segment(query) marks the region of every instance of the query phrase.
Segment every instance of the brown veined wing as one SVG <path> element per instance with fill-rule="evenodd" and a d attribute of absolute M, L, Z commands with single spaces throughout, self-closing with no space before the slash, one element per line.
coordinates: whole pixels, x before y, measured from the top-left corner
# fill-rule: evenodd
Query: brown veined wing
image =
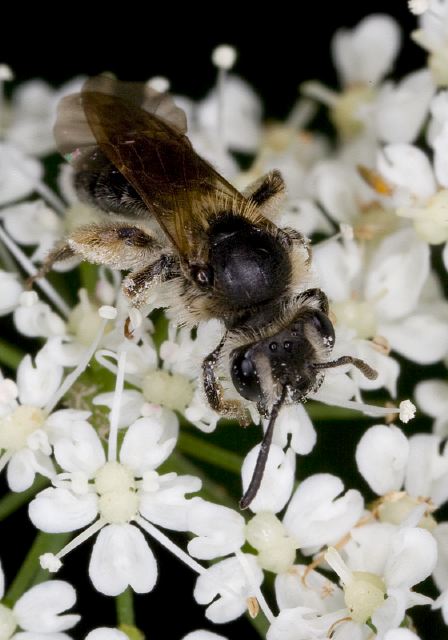
<path fill-rule="evenodd" d="M 89 157 L 93 163 L 97 146 L 139 194 L 146 206 L 185 260 L 194 259 L 197 234 L 206 232 L 211 211 L 228 210 L 245 211 L 248 201 L 209 164 L 196 153 L 186 135 L 185 113 L 176 106 L 170 97 L 141 84 L 119 82 L 107 76 L 100 76 L 86 81 L 81 93 L 65 98 L 61 105 L 55 132 L 59 148 L 75 165 Z"/>

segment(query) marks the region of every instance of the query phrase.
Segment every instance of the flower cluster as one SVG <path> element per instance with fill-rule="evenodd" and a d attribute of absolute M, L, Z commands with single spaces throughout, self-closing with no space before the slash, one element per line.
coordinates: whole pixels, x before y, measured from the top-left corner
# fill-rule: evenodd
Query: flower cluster
<path fill-rule="evenodd" d="M 98 213 L 78 199 L 70 167 L 61 164 L 57 194 L 45 182 L 45 158 L 55 151 L 51 130 L 59 97 L 79 89 L 83 79 L 75 79 L 56 92 L 37 80 L 18 87 L 0 120 L 0 312 L 14 329 L 14 346 L 0 339 L 0 468 L 12 493 L 26 495 L 29 520 L 40 533 L 67 536 L 60 548 L 40 549 L 31 578 L 21 577 L 22 592 L 4 593 L 4 577 L 0 569 L 0 639 L 63 640 L 80 616 L 62 613 L 76 604 L 76 590 L 66 582 L 52 578 L 80 544 L 92 545 L 88 573 L 94 589 L 108 596 L 152 592 L 163 569 L 155 559 L 161 544 L 197 575 L 193 596 L 210 624 L 224 624 L 247 614 L 267 640 L 419 640 L 411 615 L 416 605 L 439 611 L 448 625 L 448 525 L 441 509 L 448 499 L 448 383 L 442 379 L 448 362 L 448 305 L 443 288 L 448 259 L 448 0 L 413 0 L 408 4 L 420 23 L 412 38 L 428 51 L 428 65 L 395 82 L 388 79 L 403 37 L 392 17 L 378 14 L 364 18 L 354 29 L 337 31 L 330 47 L 341 85 L 336 91 L 314 81 L 302 85 L 302 96 L 284 123 L 264 124 L 260 99 L 244 80 L 230 73 L 237 53 L 229 46 L 218 47 L 212 56 L 219 73 L 216 87 L 200 102 L 174 96 L 190 120 L 189 132 L 194 148 L 241 190 L 273 168 L 280 169 L 287 185 L 287 197 L 272 222 L 314 237 L 312 278 L 327 294 L 336 335 L 334 355 L 362 359 L 379 373 L 373 381 L 348 365 L 328 370 L 321 387 L 306 398 L 310 403 L 282 407 L 259 491 L 245 513 L 198 466 L 202 460 L 240 474 L 243 491 L 248 488 L 260 448 L 258 444 L 242 459 L 207 435 L 221 429 L 220 416 L 206 403 L 202 382 L 202 361 L 219 343 L 225 330 L 217 318 L 192 329 L 180 326 L 172 312 L 161 312 L 160 286 L 152 288 L 143 314 L 121 294 L 121 273 L 69 259 L 56 269 L 79 274 L 36 279 L 35 291 L 27 290 L 26 276 L 35 276 L 49 249 L 77 226 L 96 219 Z M 345 488 L 352 478 L 338 460 L 338 424 L 332 425 L 336 475 L 312 453 L 318 437 L 313 422 L 323 417 L 327 426 L 338 417 L 368 425 L 357 437 L 355 460 L 359 488 Z M 119 628 L 96 628 L 85 640 L 121 640 L 138 637 L 139 629 L 119 617 Z M 335 132 L 335 144 L 311 128 L 316 103 L 324 103 Z M 408 388 L 419 410 L 434 420 L 432 431 L 406 433 L 406 425 L 417 409 L 401 390 Z M 183 640 L 226 640 L 210 630 L 190 632 Z M 235 151 L 254 156 L 246 172 L 239 168 Z M 169 84 L 164 78 L 153 78 L 149 84 L 164 92 Z M 252 421 L 266 429 L 265 418 L 251 406 Z M 22 336 L 37 347 L 30 354 L 21 350 Z M 11 80 L 11 71 L 0 65 L 0 84 Z M 43 570 L 48 580 L 34 582 L 36 572 Z M 422 373 L 409 383 L 408 369 Z M 425 373 L 430 364 L 441 378 Z"/>

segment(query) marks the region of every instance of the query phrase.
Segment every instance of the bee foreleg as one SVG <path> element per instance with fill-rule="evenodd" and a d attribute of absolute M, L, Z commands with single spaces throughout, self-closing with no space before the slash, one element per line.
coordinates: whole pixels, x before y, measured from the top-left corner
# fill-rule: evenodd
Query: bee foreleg
<path fill-rule="evenodd" d="M 208 401 L 212 409 L 225 417 L 237 419 L 242 426 L 248 426 L 251 422 L 251 417 L 247 409 L 242 406 L 241 402 L 235 399 L 225 399 L 224 394 L 224 390 L 217 377 L 216 372 L 216 368 L 220 353 L 225 342 L 226 336 L 225 334 L 218 346 L 204 360 L 202 365 L 204 390 Z"/>
<path fill-rule="evenodd" d="M 123 283 L 123 290 L 126 296 L 130 298 L 135 306 L 139 306 L 145 303 L 149 287 L 156 283 L 162 283 L 174 278 L 179 275 L 179 265 L 178 261 L 173 255 L 167 254 L 163 254 L 159 258 L 143 269 L 129 274 L 125 279 Z"/>

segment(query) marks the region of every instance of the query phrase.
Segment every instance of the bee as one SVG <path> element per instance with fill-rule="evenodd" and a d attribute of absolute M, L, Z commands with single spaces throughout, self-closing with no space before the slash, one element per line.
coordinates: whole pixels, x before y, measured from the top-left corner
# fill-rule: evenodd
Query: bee
<path fill-rule="evenodd" d="M 38 275 L 43 276 L 55 262 L 78 256 L 82 259 L 128 272 L 123 282 L 123 292 L 137 308 L 145 305 L 152 288 L 158 284 L 166 306 L 178 322 L 192 327 L 202 320 L 217 318 L 224 324 L 224 336 L 202 363 L 203 389 L 210 406 L 221 415 L 238 419 L 243 426 L 250 423 L 249 407 L 253 403 L 268 423 L 250 485 L 239 503 L 242 509 L 248 507 L 259 489 L 273 435 L 274 423 L 283 404 L 302 402 L 323 383 L 325 369 L 352 364 L 370 379 L 377 373 L 363 361 L 348 355 L 331 361 L 330 357 L 336 336 L 328 314 L 328 299 L 322 290 L 310 286 L 311 251 L 308 239 L 294 229 L 277 227 L 274 220 L 286 191 L 281 174 L 274 170 L 241 193 L 194 151 L 186 132 L 186 117 L 169 96 L 142 84 L 120 82 L 106 75 L 87 80 L 80 93 L 65 97 L 60 104 L 54 132 L 59 150 L 74 167 L 74 182 L 79 198 L 109 215 L 102 222 L 79 227 L 48 255 Z M 232 384 L 236 393 L 228 397 Z"/>

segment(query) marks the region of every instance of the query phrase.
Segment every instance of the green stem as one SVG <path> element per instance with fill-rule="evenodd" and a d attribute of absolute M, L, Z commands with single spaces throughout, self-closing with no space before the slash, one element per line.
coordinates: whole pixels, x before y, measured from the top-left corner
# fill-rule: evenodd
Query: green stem
<path fill-rule="evenodd" d="M 0 338 L 0 363 L 14 370 L 17 369 L 18 366 L 25 354 L 21 349 L 11 344 L 5 340 Z"/>
<path fill-rule="evenodd" d="M 365 417 L 360 412 L 353 409 L 348 409 L 335 406 L 332 406 L 313 401 L 308 401 L 305 406 L 305 409 L 312 420 L 330 421 L 328 420 L 337 421 L 347 420 L 349 421 Z"/>
<path fill-rule="evenodd" d="M 124 625 L 135 626 L 135 621 L 134 606 L 133 591 L 128 587 L 126 590 L 115 598 L 116 609 L 117 619 L 117 624 L 120 626 Z"/>
<path fill-rule="evenodd" d="M 243 460 L 240 456 L 208 442 L 192 434 L 184 432 L 180 434 L 178 442 L 178 449 L 183 453 L 192 457 L 236 474 L 240 474 Z"/>
<path fill-rule="evenodd" d="M 81 281 L 81 286 L 88 291 L 89 296 L 94 297 L 96 289 L 96 285 L 98 281 L 98 269 L 95 265 L 86 262 L 82 262 L 79 266 L 80 277 Z"/>
<path fill-rule="evenodd" d="M 25 504 L 29 503 L 32 498 L 40 491 L 47 487 L 49 483 L 48 479 L 42 476 L 37 476 L 36 480 L 30 488 L 22 492 L 18 493 L 11 492 L 4 496 L 0 501 L 0 521 L 5 519 Z"/>
<path fill-rule="evenodd" d="M 72 536 L 72 533 L 50 534 L 39 531 L 22 565 L 13 582 L 7 592 L 4 601 L 8 606 L 13 606 L 26 590 L 48 578 L 48 572 L 40 568 L 39 557 L 46 552 L 54 553 L 60 550 Z"/>

